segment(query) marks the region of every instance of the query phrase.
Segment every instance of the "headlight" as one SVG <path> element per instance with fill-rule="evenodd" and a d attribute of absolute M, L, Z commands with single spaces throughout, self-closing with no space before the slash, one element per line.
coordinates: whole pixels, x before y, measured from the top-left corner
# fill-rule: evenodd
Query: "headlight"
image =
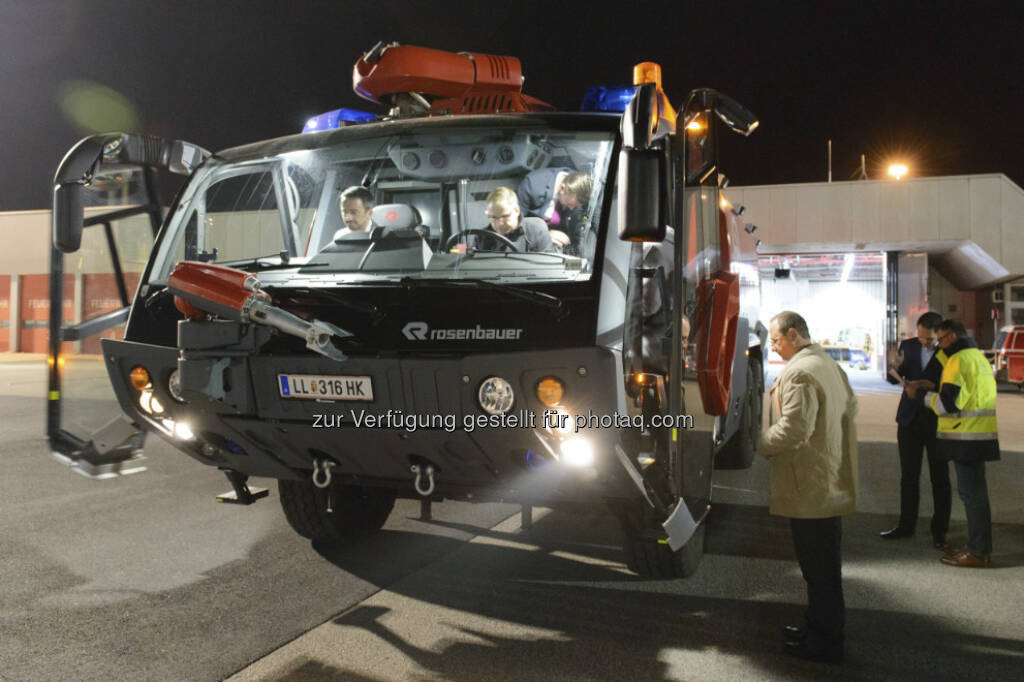
<path fill-rule="evenodd" d="M 575 437 L 562 442 L 560 448 L 562 457 L 561 461 L 567 466 L 578 468 L 583 468 L 593 466 L 594 462 L 594 456 L 593 447 L 587 439 L 582 437 Z"/>
<path fill-rule="evenodd" d="M 575 422 L 571 415 L 561 409 L 552 409 L 547 412 L 546 421 L 545 425 L 550 432 L 560 434 L 564 436 L 571 434 L 575 431 Z"/>
<path fill-rule="evenodd" d="M 157 397 L 153 394 L 152 390 L 148 389 L 140 392 L 139 404 L 142 410 L 151 415 L 159 415 L 163 413 L 164 409 Z"/>
<path fill-rule="evenodd" d="M 482 409 L 490 414 L 503 414 L 512 408 L 514 400 L 514 392 L 510 383 L 499 377 L 489 377 L 482 382 L 478 391 L 478 401 Z"/>
<path fill-rule="evenodd" d="M 183 403 L 185 402 L 181 390 L 181 384 L 179 371 L 175 368 L 170 375 L 168 381 L 168 390 L 172 397 L 177 401 Z"/>

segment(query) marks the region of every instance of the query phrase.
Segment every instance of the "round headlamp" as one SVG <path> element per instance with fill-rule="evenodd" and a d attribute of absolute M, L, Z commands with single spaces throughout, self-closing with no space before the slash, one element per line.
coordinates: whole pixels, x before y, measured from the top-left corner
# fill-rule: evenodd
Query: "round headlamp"
<path fill-rule="evenodd" d="M 514 392 L 510 383 L 502 378 L 496 376 L 485 379 L 481 384 L 478 391 L 478 401 L 482 409 L 489 414 L 503 414 L 512 408 L 514 400 Z"/>
<path fill-rule="evenodd" d="M 182 392 L 181 385 L 180 374 L 178 369 L 174 369 L 171 373 L 168 380 L 168 391 L 173 398 L 177 401 L 183 403 L 185 402 Z"/>

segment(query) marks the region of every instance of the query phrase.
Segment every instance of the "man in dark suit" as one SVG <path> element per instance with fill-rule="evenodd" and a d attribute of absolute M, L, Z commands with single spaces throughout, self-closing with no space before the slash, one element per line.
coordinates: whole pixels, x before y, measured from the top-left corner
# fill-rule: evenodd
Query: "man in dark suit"
<path fill-rule="evenodd" d="M 897 437 L 901 471 L 900 488 L 900 514 L 898 526 L 880 533 L 881 537 L 887 539 L 911 538 L 915 533 L 919 506 L 922 454 L 927 453 L 934 509 L 931 525 L 932 540 L 936 548 L 945 548 L 951 508 L 951 490 L 948 462 L 937 457 L 936 444 L 937 417 L 920 399 L 911 398 L 905 390 L 899 404 L 896 419 L 898 426 Z M 894 384 L 926 379 L 938 385 L 942 369 L 934 354 L 936 350 L 936 329 L 942 319 L 939 314 L 928 311 L 917 320 L 917 337 L 904 340 L 890 365 L 888 380 Z"/>

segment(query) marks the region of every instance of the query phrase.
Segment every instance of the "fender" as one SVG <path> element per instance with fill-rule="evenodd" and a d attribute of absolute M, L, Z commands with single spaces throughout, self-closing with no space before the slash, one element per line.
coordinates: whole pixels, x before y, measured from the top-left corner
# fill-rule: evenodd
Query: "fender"
<path fill-rule="evenodd" d="M 698 285 L 698 301 L 696 319 L 696 353 L 698 385 L 706 414 L 725 415 L 728 410 L 739 309 L 739 281 L 737 274 L 719 271 Z"/>

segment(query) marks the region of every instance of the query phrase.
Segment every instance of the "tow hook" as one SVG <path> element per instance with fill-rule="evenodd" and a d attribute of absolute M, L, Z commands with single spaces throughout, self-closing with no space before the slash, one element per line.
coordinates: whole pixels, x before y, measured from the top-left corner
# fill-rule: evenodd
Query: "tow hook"
<path fill-rule="evenodd" d="M 314 459 L 313 464 L 312 482 L 317 487 L 322 489 L 330 487 L 332 477 L 330 469 L 337 465 L 333 461 L 325 459 Z"/>
<path fill-rule="evenodd" d="M 413 464 L 410 469 L 415 476 L 414 481 L 414 489 L 423 497 L 428 497 L 433 493 L 435 488 L 434 473 L 435 470 L 433 465 L 429 464 L 422 466 L 418 464 Z M 423 488 L 423 477 L 425 473 L 427 480 L 427 486 Z"/>

